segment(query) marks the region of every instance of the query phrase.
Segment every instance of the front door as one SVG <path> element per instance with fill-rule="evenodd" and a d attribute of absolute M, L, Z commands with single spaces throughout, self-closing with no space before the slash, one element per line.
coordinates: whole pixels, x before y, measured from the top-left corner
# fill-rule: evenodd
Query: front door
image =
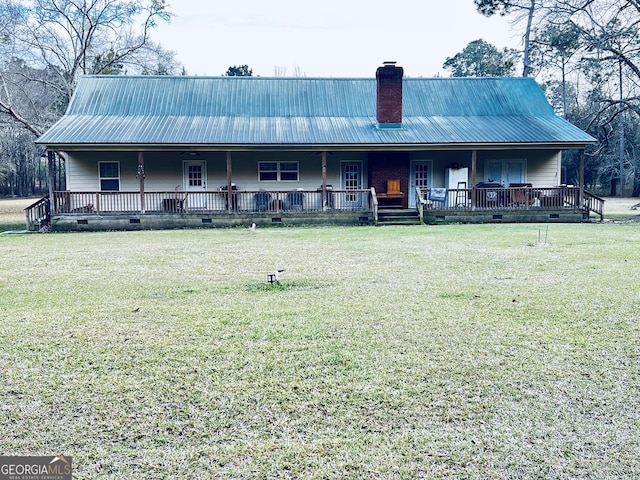
<path fill-rule="evenodd" d="M 520 183 L 520 184 L 525 182 L 525 175 L 524 162 L 520 160 L 513 161 L 506 161 L 506 179 L 505 186 L 508 187 L 514 183 Z"/>
<path fill-rule="evenodd" d="M 362 192 L 356 192 L 350 193 L 349 190 L 358 190 L 362 189 L 362 164 L 359 162 L 344 162 L 342 165 L 342 177 L 341 184 L 343 190 L 347 190 L 344 199 L 345 206 L 354 207 L 362 204 Z"/>
<path fill-rule="evenodd" d="M 205 209 L 207 204 L 205 191 L 207 190 L 206 183 L 206 162 L 202 161 L 184 161 L 183 172 L 184 189 L 188 194 L 188 207 L 196 209 Z"/>
<path fill-rule="evenodd" d="M 409 207 L 416 207 L 416 187 L 425 192 L 429 185 L 430 167 L 431 161 L 419 161 L 415 160 L 411 161 L 410 184 L 410 188 L 408 194 L 408 203 Z"/>

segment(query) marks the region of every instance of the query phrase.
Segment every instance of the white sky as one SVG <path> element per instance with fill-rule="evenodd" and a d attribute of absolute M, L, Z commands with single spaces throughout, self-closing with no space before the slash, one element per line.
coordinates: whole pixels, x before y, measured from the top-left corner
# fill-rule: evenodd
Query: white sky
<path fill-rule="evenodd" d="M 473 0 L 324 0 L 320 1 L 296 0 L 169 0 L 175 17 L 170 24 L 159 24 L 152 37 L 165 48 L 176 52 L 178 61 L 185 65 L 188 75 L 223 75 L 229 66 L 248 64 L 254 75 L 273 76 L 277 67 L 289 76 L 296 74 L 312 77 L 374 77 L 376 68 L 386 61 L 396 61 L 405 69 L 405 76 L 416 77 L 447 76 L 442 66 L 446 59 L 461 51 L 471 41 L 481 38 L 501 49 L 505 47 L 521 48 L 521 37 L 511 27 L 508 19 L 497 16 L 488 19 L 476 12 Z"/>

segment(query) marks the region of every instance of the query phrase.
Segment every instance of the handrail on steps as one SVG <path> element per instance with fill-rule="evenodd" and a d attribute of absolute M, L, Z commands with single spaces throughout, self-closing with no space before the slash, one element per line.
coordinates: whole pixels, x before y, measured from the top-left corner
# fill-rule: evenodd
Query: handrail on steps
<path fill-rule="evenodd" d="M 378 214 L 379 204 L 375 189 L 374 187 L 371 187 L 370 192 L 371 190 L 371 202 L 373 210 L 374 220 L 374 225 L 378 225 Z"/>
<path fill-rule="evenodd" d="M 29 231 L 33 231 L 37 228 L 41 229 L 50 227 L 51 223 L 51 213 L 49 196 L 47 195 L 28 206 L 24 209 L 26 217 L 26 229 Z"/>
<path fill-rule="evenodd" d="M 423 193 L 420 187 L 416 186 L 415 189 L 415 203 L 419 214 L 420 224 L 424 224 L 424 206 L 426 203 Z"/>
<path fill-rule="evenodd" d="M 605 200 L 602 198 L 585 190 L 583 200 L 583 207 L 589 214 L 592 212 L 600 216 L 600 221 L 604 221 L 604 206 Z"/>

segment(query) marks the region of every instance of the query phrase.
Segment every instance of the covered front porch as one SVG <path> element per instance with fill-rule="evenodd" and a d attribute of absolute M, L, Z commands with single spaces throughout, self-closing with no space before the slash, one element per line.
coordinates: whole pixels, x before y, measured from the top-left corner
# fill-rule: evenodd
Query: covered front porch
<path fill-rule="evenodd" d="M 589 220 L 592 214 L 602 221 L 604 213 L 604 199 L 575 186 L 564 186 L 540 188 L 528 184 L 505 187 L 481 183 L 479 187 L 459 189 L 417 189 L 416 197 L 421 223 L 455 222 L 474 223 L 505 222 L 577 222 Z"/>
<path fill-rule="evenodd" d="M 398 217 L 398 210 L 381 208 L 376 189 L 335 190 L 331 188 L 308 190 L 299 189 L 290 191 L 272 190 L 193 192 L 126 192 L 95 191 L 91 192 L 54 192 L 53 203 L 46 196 L 26 209 L 27 228 L 32 231 L 49 228 L 58 231 L 91 230 L 118 230 L 221 227 L 282 224 L 345 224 L 350 225 L 395 223 L 390 219 Z M 509 187 L 494 186 L 459 189 L 417 188 L 413 193 L 416 206 L 403 211 L 420 223 L 459 222 L 471 223 L 506 222 L 585 221 L 594 213 L 602 219 L 604 200 L 577 187 L 563 186 L 552 188 L 538 188 L 531 186 Z"/>
<path fill-rule="evenodd" d="M 263 190 L 239 191 L 241 190 L 202 192 L 112 192 L 107 191 L 89 192 L 54 192 L 54 201 L 50 202 L 49 197 L 43 198 L 26 209 L 27 229 L 34 231 L 47 226 L 56 231 L 91 230 L 127 230 L 172 228 L 225 227 L 276 224 L 294 225 L 299 224 L 374 224 L 374 193 L 371 189 L 337 190 L 327 188 L 314 190 L 272 191 Z"/>

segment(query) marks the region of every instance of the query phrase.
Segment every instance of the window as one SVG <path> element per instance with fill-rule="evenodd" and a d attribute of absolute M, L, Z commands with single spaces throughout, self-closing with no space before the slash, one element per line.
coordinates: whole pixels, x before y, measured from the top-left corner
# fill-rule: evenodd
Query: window
<path fill-rule="evenodd" d="M 299 167 L 298 162 L 259 162 L 259 181 L 298 181 L 299 177 Z"/>
<path fill-rule="evenodd" d="M 277 162 L 259 162 L 259 181 L 274 181 L 278 180 L 278 166 Z"/>
<path fill-rule="evenodd" d="M 298 166 L 297 162 L 280 162 L 280 180 L 285 181 L 298 181 Z"/>
<path fill-rule="evenodd" d="M 99 162 L 99 169 L 100 191 L 120 191 L 119 176 L 119 162 Z"/>

